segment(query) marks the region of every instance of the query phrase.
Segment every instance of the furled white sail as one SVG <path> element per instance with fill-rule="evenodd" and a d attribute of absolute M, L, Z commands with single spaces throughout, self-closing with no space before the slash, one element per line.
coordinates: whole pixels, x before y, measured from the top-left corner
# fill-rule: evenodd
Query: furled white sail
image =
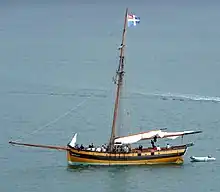
<path fill-rule="evenodd" d="M 136 134 L 123 137 L 116 138 L 114 141 L 116 143 L 126 144 L 130 144 L 135 143 L 141 140 L 148 139 L 150 139 L 154 137 L 160 133 L 161 131 L 162 130 L 158 130 L 156 131 L 152 131 L 140 133 Z"/>
<path fill-rule="evenodd" d="M 124 137 L 121 137 L 114 140 L 115 143 L 126 144 L 130 144 L 135 143 L 141 140 L 142 136 L 141 138 L 141 134 L 135 134 L 137 135 L 132 135 Z"/>
<path fill-rule="evenodd" d="M 189 131 L 175 132 L 163 132 L 161 131 L 158 135 L 157 137 L 160 138 L 162 138 L 175 139 L 181 136 L 186 135 L 199 133 L 202 131 Z"/>
<path fill-rule="evenodd" d="M 135 143 L 141 140 L 153 139 L 156 135 L 157 138 L 162 138 L 175 139 L 181 136 L 191 134 L 199 133 L 202 131 L 191 131 L 173 132 L 165 132 L 161 130 L 154 130 L 156 131 L 151 131 L 135 134 L 127 136 L 121 137 L 116 138 L 114 141 L 116 143 L 126 144 L 130 144 Z"/>

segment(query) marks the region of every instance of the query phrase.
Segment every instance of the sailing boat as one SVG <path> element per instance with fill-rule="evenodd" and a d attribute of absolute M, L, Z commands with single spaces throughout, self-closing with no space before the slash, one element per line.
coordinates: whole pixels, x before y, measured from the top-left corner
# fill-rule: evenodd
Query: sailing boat
<path fill-rule="evenodd" d="M 125 40 L 126 31 L 128 26 L 135 26 L 140 22 L 140 18 L 135 15 L 128 14 L 128 9 L 126 9 L 124 21 L 124 25 L 121 45 L 119 49 L 120 50 L 119 65 L 116 74 L 115 82 L 116 86 L 116 93 L 113 117 L 111 135 L 107 146 L 98 147 L 90 146 L 88 148 L 80 147 L 76 144 L 77 142 L 77 133 L 73 136 L 72 140 L 68 143 L 66 147 L 50 146 L 46 145 L 32 144 L 23 143 L 10 141 L 9 143 L 14 145 L 18 145 L 51 149 L 63 150 L 67 152 L 67 159 L 68 165 L 136 165 L 161 164 L 173 163 L 178 164 L 183 164 L 183 157 L 188 147 L 194 145 L 191 143 L 179 145 L 162 147 L 162 148 L 155 146 L 155 142 L 159 139 L 174 139 L 188 135 L 192 134 L 201 133 L 201 131 L 189 131 L 171 132 L 167 132 L 163 129 L 153 130 L 145 132 L 124 136 L 116 136 L 116 122 L 118 119 L 118 115 L 119 107 L 121 96 L 121 89 L 123 84 L 124 76 Z M 144 148 L 140 145 L 138 149 L 131 146 L 136 143 L 144 140 L 151 140 L 152 147 Z"/>

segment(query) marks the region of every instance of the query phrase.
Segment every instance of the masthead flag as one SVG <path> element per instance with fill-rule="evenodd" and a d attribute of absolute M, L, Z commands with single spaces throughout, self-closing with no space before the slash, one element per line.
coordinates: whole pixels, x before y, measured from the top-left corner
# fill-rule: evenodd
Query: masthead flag
<path fill-rule="evenodd" d="M 128 22 L 128 27 L 135 26 L 139 23 L 140 23 L 140 17 L 136 17 L 138 16 L 132 14 L 128 14 L 127 18 Z"/>

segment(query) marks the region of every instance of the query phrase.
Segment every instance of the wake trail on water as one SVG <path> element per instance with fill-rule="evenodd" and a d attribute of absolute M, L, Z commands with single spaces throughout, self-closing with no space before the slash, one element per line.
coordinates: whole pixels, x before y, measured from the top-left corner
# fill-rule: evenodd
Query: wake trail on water
<path fill-rule="evenodd" d="M 134 98 L 135 96 L 147 98 L 152 99 L 168 100 L 186 102 L 186 101 L 197 102 L 207 102 L 220 103 L 220 97 L 216 96 L 206 96 L 191 94 L 168 93 L 151 93 L 136 91 L 132 91 L 134 92 L 128 92 L 126 98 Z M 112 94 L 112 91 L 105 89 L 81 89 L 71 92 L 55 92 L 57 91 L 49 92 L 38 92 L 18 91 L 12 91 L 8 92 L 8 94 L 27 95 L 39 95 L 37 96 L 43 95 L 52 96 L 73 97 L 77 97 L 81 98 L 83 97 L 85 98 L 90 97 L 105 98 Z"/>
<path fill-rule="evenodd" d="M 210 102 L 219 103 L 220 101 L 220 97 L 206 96 L 197 95 L 191 94 L 183 94 L 165 93 L 151 93 L 137 92 L 136 94 L 146 97 L 157 99 L 168 100 L 185 101 L 189 101 Z"/>

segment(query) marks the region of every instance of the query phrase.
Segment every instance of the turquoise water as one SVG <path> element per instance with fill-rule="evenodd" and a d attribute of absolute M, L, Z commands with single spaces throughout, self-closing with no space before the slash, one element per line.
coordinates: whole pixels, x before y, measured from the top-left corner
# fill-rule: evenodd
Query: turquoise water
<path fill-rule="evenodd" d="M 42 1 L 34 2 L 22 1 L 18 2 L 0 1 L 0 120 L 1 124 L 0 145 L 0 191 L 15 191 L 19 192 L 40 191 L 116 191 L 153 191 L 219 191 L 220 169 L 220 148 L 219 144 L 220 134 L 220 90 L 218 85 L 220 81 L 219 71 L 220 67 L 219 44 L 220 38 L 219 15 L 220 2 L 216 1 L 140 1 L 116 2 L 94 1 L 90 3 L 83 1 L 58 1 L 48 2 Z M 185 137 L 185 142 L 192 141 L 196 144 L 186 152 L 184 166 L 147 166 L 117 167 L 68 169 L 66 163 L 66 154 L 63 152 L 10 146 L 7 142 L 11 139 L 20 139 L 25 142 L 62 145 L 66 145 L 76 131 L 78 135 L 78 142 L 87 144 L 91 142 L 102 144 L 108 140 L 111 126 L 114 96 L 114 85 L 111 81 L 118 64 L 118 55 L 117 48 L 120 44 L 124 12 L 127 5 L 132 12 L 141 17 L 141 23 L 135 28 L 130 28 L 127 35 L 126 60 L 125 68 L 126 72 L 126 90 L 128 94 L 126 103 L 130 110 L 131 117 L 127 120 L 132 132 L 164 127 L 172 131 L 181 130 L 203 130 L 202 134 Z M 210 154 L 217 158 L 216 162 L 202 163 L 192 163 L 188 160 L 191 155 L 204 156 Z M 80 102 L 85 102 L 78 107 Z"/>

